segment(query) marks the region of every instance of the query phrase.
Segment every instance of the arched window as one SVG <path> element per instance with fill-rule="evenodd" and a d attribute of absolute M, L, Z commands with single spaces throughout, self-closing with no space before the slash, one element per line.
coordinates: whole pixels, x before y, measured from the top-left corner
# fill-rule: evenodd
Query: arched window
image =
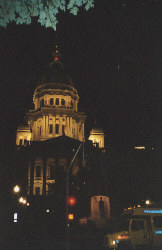
<path fill-rule="evenodd" d="M 22 146 L 23 144 L 23 139 L 20 139 L 19 141 L 19 145 Z"/>
<path fill-rule="evenodd" d="M 65 105 L 65 99 L 61 99 L 61 105 Z"/>
<path fill-rule="evenodd" d="M 49 131 L 50 134 L 54 133 L 53 132 L 53 126 L 54 125 L 50 124 Z"/>
<path fill-rule="evenodd" d="M 56 98 L 56 105 L 59 105 L 59 98 Z"/>
<path fill-rule="evenodd" d="M 45 106 L 44 105 L 44 99 L 42 99 L 41 102 L 41 107 Z"/>
<path fill-rule="evenodd" d="M 55 133 L 58 134 L 59 134 L 59 125 L 57 123 L 55 126 Z"/>
<path fill-rule="evenodd" d="M 38 166 L 36 168 L 36 177 L 41 177 L 41 168 L 42 167 Z"/>
<path fill-rule="evenodd" d="M 27 141 L 28 143 L 27 139 L 24 139 L 24 146 L 27 146 Z"/>
<path fill-rule="evenodd" d="M 53 105 L 54 104 L 53 99 L 54 98 L 50 98 L 50 105 Z"/>

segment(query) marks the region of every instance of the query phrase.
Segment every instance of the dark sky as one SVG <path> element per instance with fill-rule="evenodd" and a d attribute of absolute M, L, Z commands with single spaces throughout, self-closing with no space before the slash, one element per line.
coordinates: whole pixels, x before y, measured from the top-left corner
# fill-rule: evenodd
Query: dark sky
<path fill-rule="evenodd" d="M 162 0 L 135 1 L 101 0 L 96 2 L 95 8 L 75 16 L 63 13 L 58 16 L 57 32 L 59 49 L 62 55 L 62 60 L 66 68 L 70 74 L 77 89 L 80 97 L 79 110 L 85 112 L 88 117 L 86 124 L 86 134 L 93 125 L 96 119 L 98 125 L 102 127 L 106 135 L 106 146 L 114 148 L 129 147 L 135 145 L 160 145 L 161 141 L 160 133 L 161 135 L 162 81 L 162 5 Z M 33 92 L 42 71 L 52 60 L 52 52 L 54 51 L 56 42 L 56 32 L 51 29 L 42 27 L 33 21 L 32 25 L 21 25 L 17 26 L 13 24 L 8 25 L 6 29 L 0 28 L 0 49 L 1 59 L 0 63 L 1 121 L 1 142 L 10 142 L 13 146 L 15 142 L 15 133 L 16 127 L 24 121 L 25 112 L 31 108 Z"/>

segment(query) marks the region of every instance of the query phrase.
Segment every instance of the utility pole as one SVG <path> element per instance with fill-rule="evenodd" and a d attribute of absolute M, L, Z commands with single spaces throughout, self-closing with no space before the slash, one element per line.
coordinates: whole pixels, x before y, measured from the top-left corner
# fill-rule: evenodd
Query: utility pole
<path fill-rule="evenodd" d="M 76 158 L 82 146 L 84 147 L 84 140 L 79 146 L 72 160 L 68 169 L 67 168 L 66 184 L 66 231 L 67 235 L 66 236 L 67 250 L 69 250 L 69 228 L 70 230 L 69 226 L 70 227 L 68 215 L 69 211 L 68 206 L 69 190 L 69 177 L 70 171 L 74 162 L 74 161 Z"/>

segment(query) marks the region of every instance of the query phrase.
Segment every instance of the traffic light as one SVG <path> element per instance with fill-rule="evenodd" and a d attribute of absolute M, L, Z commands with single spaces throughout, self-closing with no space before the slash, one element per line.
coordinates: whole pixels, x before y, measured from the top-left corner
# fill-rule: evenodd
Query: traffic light
<path fill-rule="evenodd" d="M 73 196 L 72 196 L 68 198 L 68 205 L 72 207 L 73 206 L 76 204 L 76 198 Z"/>
<path fill-rule="evenodd" d="M 74 214 L 68 214 L 68 219 L 70 220 L 74 220 Z"/>
<path fill-rule="evenodd" d="M 70 196 L 68 199 L 68 220 L 71 221 L 75 220 L 77 216 L 77 200 L 75 196 Z"/>

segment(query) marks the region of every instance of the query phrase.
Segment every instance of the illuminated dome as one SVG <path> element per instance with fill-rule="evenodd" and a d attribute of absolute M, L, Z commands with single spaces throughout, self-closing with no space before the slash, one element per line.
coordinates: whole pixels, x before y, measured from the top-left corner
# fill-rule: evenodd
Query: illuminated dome
<path fill-rule="evenodd" d="M 45 83 L 61 83 L 68 84 L 73 86 L 72 80 L 71 78 L 65 70 L 63 65 L 61 63 L 57 63 L 53 62 L 55 63 L 50 64 L 46 71 L 43 75 L 40 81 L 40 84 Z"/>

